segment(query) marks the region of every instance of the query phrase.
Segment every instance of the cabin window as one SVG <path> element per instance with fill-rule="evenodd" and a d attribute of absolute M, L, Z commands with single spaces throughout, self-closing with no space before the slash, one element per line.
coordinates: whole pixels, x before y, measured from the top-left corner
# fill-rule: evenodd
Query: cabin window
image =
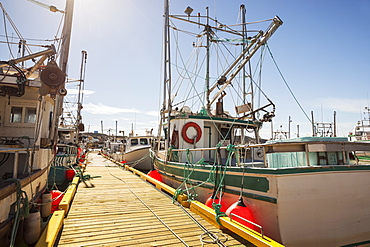
<path fill-rule="evenodd" d="M 148 145 L 148 139 L 144 138 L 141 138 L 140 140 L 140 144 L 143 145 Z"/>
<path fill-rule="evenodd" d="M 344 163 L 343 155 L 342 152 L 314 152 L 309 154 L 310 160 L 311 165 L 315 166 L 316 165 L 343 165 Z"/>
<path fill-rule="evenodd" d="M 221 138 L 223 138 L 225 140 L 231 140 L 231 130 L 226 128 L 221 128 Z"/>
<path fill-rule="evenodd" d="M 11 106 L 10 118 L 10 122 L 13 123 L 35 123 L 36 121 L 36 108 L 28 107 Z"/>
<path fill-rule="evenodd" d="M 22 107 L 12 107 L 11 109 L 10 122 L 15 123 L 21 123 L 22 121 Z"/>
<path fill-rule="evenodd" d="M 35 123 L 36 121 L 36 108 L 30 108 L 28 107 L 26 108 L 25 123 Z"/>
<path fill-rule="evenodd" d="M 268 167 L 273 168 L 279 168 L 298 167 L 302 167 L 307 166 L 306 155 L 304 152 L 291 152 L 287 153 L 271 153 L 267 154 L 268 166 Z"/>
<path fill-rule="evenodd" d="M 138 145 L 138 139 L 131 139 L 131 146 Z"/>

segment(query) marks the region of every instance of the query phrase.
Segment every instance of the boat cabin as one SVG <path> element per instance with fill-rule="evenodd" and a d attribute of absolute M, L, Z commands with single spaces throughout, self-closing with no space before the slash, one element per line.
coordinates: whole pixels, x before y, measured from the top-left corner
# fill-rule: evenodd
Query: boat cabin
<path fill-rule="evenodd" d="M 169 148 L 176 150 L 177 154 L 177 157 L 172 157 L 172 161 L 186 162 L 190 162 L 184 152 L 189 149 L 193 150 L 192 154 L 192 158 L 195 162 L 202 159 L 204 161 L 208 163 L 213 163 L 217 158 L 221 164 L 227 160 L 228 153 L 226 149 L 229 145 L 240 145 L 249 144 L 256 136 L 247 136 L 252 131 L 261 127 L 261 123 L 229 117 L 225 118 L 221 117 L 211 117 L 199 114 L 188 114 L 184 115 L 178 115 L 172 118 L 170 124 L 170 128 L 171 144 Z M 165 139 L 167 138 L 168 130 L 168 124 L 164 124 Z M 217 146 L 220 147 L 220 151 L 215 152 Z M 244 157 L 247 150 L 242 150 Z"/>
<path fill-rule="evenodd" d="M 126 141 L 126 147 L 125 152 L 133 150 L 140 148 L 141 148 L 144 146 L 150 146 L 151 144 L 152 137 L 148 136 L 137 136 L 133 137 L 128 137 L 128 139 Z"/>
<path fill-rule="evenodd" d="M 23 177 L 27 175 L 32 164 L 33 171 L 44 168 L 40 159 L 45 159 L 49 160 L 50 156 L 49 151 L 51 149 L 53 141 L 53 122 L 54 100 L 49 97 L 39 98 L 39 88 L 41 84 L 40 79 L 30 80 L 26 82 L 20 96 L 11 93 L 17 89 L 16 76 L 1 74 L 0 76 L 4 77 L 0 84 L 0 101 L 0 151 L 1 167 L 0 178 L 5 179 L 10 177 L 19 178 Z M 32 159 L 28 160 L 32 148 L 36 148 L 38 155 L 34 155 Z"/>
<path fill-rule="evenodd" d="M 263 146 L 265 161 L 265 167 L 274 168 L 303 167 L 312 166 L 350 165 L 359 164 L 358 155 L 365 151 L 370 151 L 370 145 L 365 143 L 359 143 L 349 142 L 346 137 L 303 137 L 305 138 L 300 138 L 267 142 L 267 143 L 260 146 Z"/>

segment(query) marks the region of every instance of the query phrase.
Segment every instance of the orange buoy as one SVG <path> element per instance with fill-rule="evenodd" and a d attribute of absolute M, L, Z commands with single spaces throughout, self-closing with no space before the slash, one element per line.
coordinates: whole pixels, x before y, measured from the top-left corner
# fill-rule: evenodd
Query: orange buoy
<path fill-rule="evenodd" d="M 160 174 L 157 170 L 154 169 L 154 170 L 149 171 L 149 173 L 147 175 L 155 179 L 160 182 L 164 182 L 163 181 Z"/>
<path fill-rule="evenodd" d="M 62 194 L 64 193 L 58 190 L 53 190 L 51 191 L 50 192 L 52 196 L 52 201 L 53 199 L 52 204 L 51 213 L 52 213 L 57 210 L 59 209 L 59 205 L 64 195 Z"/>
<path fill-rule="evenodd" d="M 249 207 L 247 207 L 243 201 L 243 197 L 240 197 L 238 201 L 231 205 L 226 211 L 227 216 L 247 227 L 256 231 L 259 231 L 259 228 L 256 226 L 247 222 L 248 221 L 242 220 L 245 219 L 254 223 L 255 223 L 254 217 Z M 234 214 L 238 216 L 243 218 L 243 219 L 241 219 L 235 216 L 230 215 Z"/>
<path fill-rule="evenodd" d="M 66 170 L 66 178 L 68 181 L 72 181 L 76 173 L 75 174 L 75 170 L 71 169 L 67 169 L 69 170 Z"/>

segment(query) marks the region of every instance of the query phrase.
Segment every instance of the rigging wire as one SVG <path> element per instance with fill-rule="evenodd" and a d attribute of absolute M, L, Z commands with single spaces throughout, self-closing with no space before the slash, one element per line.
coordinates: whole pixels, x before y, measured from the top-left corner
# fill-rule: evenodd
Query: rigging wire
<path fill-rule="evenodd" d="M 180 52 L 179 52 L 179 56 L 180 62 L 181 62 L 183 66 L 185 71 L 184 71 L 187 76 L 188 77 L 190 81 L 190 85 L 194 90 L 196 94 L 196 95 L 201 95 L 201 92 L 200 94 L 195 86 L 195 81 L 197 80 L 193 80 L 193 79 L 190 75 L 189 69 L 188 71 L 185 61 L 184 63 L 184 61 L 183 57 L 182 57 Z M 204 103 L 200 96 L 199 96 L 199 100 L 203 105 Z M 175 40 L 177 45 L 176 47 L 178 48 L 178 40 Z M 191 91 L 189 89 L 188 97 Z M 178 50 L 180 51 L 180 49 L 176 49 Z M 180 90 L 180 85 L 179 88 Z"/>
<path fill-rule="evenodd" d="M 188 78 L 183 75 L 182 74 L 179 70 L 180 66 L 177 66 L 178 62 L 178 56 L 180 49 L 178 49 L 179 45 L 178 45 L 179 43 L 178 32 L 174 32 L 174 37 L 177 49 L 176 50 L 176 57 L 175 59 L 176 69 L 179 76 L 180 77 L 183 79 L 189 79 L 193 77 L 190 77 Z M 195 67 L 198 63 L 198 55 L 197 53 L 198 49 L 196 49 L 196 51 L 192 53 L 187 63 L 188 64 L 190 60 L 191 60 L 194 55 L 196 58 Z M 196 76 L 196 73 L 193 73 L 193 76 Z M 191 66 L 189 65 L 190 66 L 185 66 L 186 68 Z M 196 68 L 195 71 L 197 70 Z M 174 30 L 176 30 L 175 28 Z"/>
<path fill-rule="evenodd" d="M 266 46 L 275 65 L 279 73 L 288 89 L 296 102 L 306 117 L 309 121 L 311 123 L 312 123 L 311 119 L 308 116 L 301 105 L 298 101 L 288 84 L 283 75 L 279 67 L 278 66 L 276 61 L 269 47 L 266 42 Z"/>
<path fill-rule="evenodd" d="M 63 13 L 61 20 L 60 18 L 60 22 L 57 30 L 56 33 L 54 41 L 54 43 L 55 47 L 57 42 L 58 43 L 57 50 L 56 60 L 57 58 L 58 60 L 58 58 L 60 54 L 61 48 L 63 41 L 64 37 L 62 37 L 62 32 L 61 34 L 62 30 L 61 32 L 62 23 L 64 23 L 64 20 L 65 16 Z M 56 38 L 58 37 L 58 34 L 60 34 L 60 38 Z"/>
<path fill-rule="evenodd" d="M 2 7 L 3 15 L 3 19 L 4 27 L 5 35 L 7 42 L 9 51 L 12 58 L 14 59 L 14 56 L 11 50 L 9 39 L 7 32 L 6 20 L 5 16 L 6 18 L 7 14 L 1 3 L 0 4 L 1 9 Z"/>
<path fill-rule="evenodd" d="M 6 17 L 13 28 L 17 35 L 20 40 L 25 41 L 25 39 L 20 32 L 15 24 L 12 20 L 11 18 L 6 11 L 1 3 L 0 4 L 0 8 L 2 9 L 3 13 L 4 24 L 5 34 L 6 39 L 8 43 L 8 48 L 13 59 L 14 59 L 14 56 L 12 52 L 9 44 L 10 44 L 7 32 L 6 24 L 6 20 L 5 17 Z M 31 54 L 32 54 L 32 52 L 28 44 L 26 43 L 24 43 L 24 46 L 28 53 Z M 35 61 L 33 58 L 32 61 Z"/>
<path fill-rule="evenodd" d="M 17 45 L 20 43 L 18 42 L 14 42 L 0 41 L 0 43 L 8 44 L 8 45 L 10 44 Z M 45 45 L 30 44 L 28 44 L 26 45 L 28 46 L 43 47 L 48 47 Z M 0 36 L 2 36 L 1 34 Z M 45 41 L 44 39 L 43 41 Z"/>
<path fill-rule="evenodd" d="M 45 42 L 54 42 L 56 40 L 60 40 L 60 38 L 48 39 L 41 39 L 29 38 L 25 38 L 25 40 L 28 40 L 42 42 L 40 41 Z M 36 46 L 43 47 L 43 45 L 37 45 L 27 44 L 30 46 Z M 0 37 L 5 37 L 6 39 L 7 35 L 1 35 L 0 33 Z M 1 41 L 2 43 L 6 43 L 7 42 Z M 9 43 L 12 44 L 19 44 L 17 43 Z"/>

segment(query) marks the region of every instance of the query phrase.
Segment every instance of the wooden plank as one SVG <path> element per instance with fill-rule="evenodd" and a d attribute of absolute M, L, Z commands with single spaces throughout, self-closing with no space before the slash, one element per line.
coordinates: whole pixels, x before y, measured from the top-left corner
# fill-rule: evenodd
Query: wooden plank
<path fill-rule="evenodd" d="M 86 169 L 86 173 L 92 176 L 102 176 L 79 186 L 65 221 L 64 227 L 57 246 L 159 246 L 184 246 L 183 241 L 192 246 L 201 246 L 200 237 L 204 233 L 204 229 L 212 231 L 221 232 L 199 216 L 193 213 L 188 209 L 183 209 L 179 206 L 172 203 L 172 199 L 166 196 L 146 181 L 145 173 L 136 175 L 129 171 L 117 167 L 112 167 L 113 163 L 97 155 L 89 155 L 90 164 Z M 250 244 L 243 239 L 228 235 L 227 243 L 244 246 Z M 166 186 L 160 185 L 159 190 L 170 190 Z M 196 219 L 197 223 L 190 219 L 189 214 Z M 199 223 L 203 228 L 199 227 Z"/>

